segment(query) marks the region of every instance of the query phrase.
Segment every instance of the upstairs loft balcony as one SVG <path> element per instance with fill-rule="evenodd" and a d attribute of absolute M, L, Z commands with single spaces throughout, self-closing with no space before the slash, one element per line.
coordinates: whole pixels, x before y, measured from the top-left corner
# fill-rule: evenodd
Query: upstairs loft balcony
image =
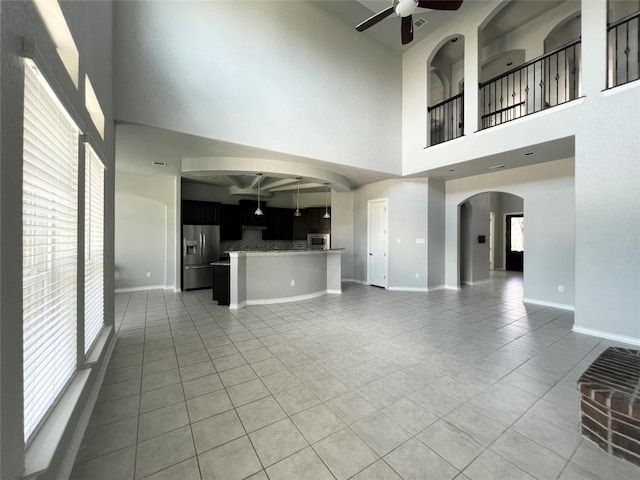
<path fill-rule="evenodd" d="M 634 13 L 608 25 L 608 89 L 621 85 L 640 79 L 640 11 Z"/>
<path fill-rule="evenodd" d="M 461 93 L 443 101 L 431 107 L 428 107 L 428 123 L 430 126 L 429 146 L 436 145 L 459 137 L 464 134 L 464 102 L 463 91 Z"/>
<path fill-rule="evenodd" d="M 580 96 L 581 41 L 576 40 L 480 84 L 480 129 L 484 129 L 497 125 L 571 101 Z"/>

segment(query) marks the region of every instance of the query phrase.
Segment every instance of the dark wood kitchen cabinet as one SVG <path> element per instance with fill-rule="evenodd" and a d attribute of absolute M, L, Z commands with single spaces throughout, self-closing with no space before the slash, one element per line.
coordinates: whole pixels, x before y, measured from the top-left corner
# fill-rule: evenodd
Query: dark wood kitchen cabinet
<path fill-rule="evenodd" d="M 325 212 L 325 208 L 316 207 L 316 208 L 301 209 L 302 217 L 294 217 L 294 240 L 307 240 L 307 233 L 331 233 L 331 219 L 327 219 L 323 218 Z M 331 209 L 328 209 L 329 213 L 331 213 Z"/>
<path fill-rule="evenodd" d="M 258 204 L 258 202 L 253 200 L 239 200 L 242 221 L 241 225 L 252 226 L 266 226 L 266 222 L 265 215 L 259 216 L 254 214 Z M 266 202 L 260 202 L 260 207 L 264 213 L 266 209 Z"/>
<path fill-rule="evenodd" d="M 293 236 L 294 210 L 283 208 L 274 208 L 266 207 L 265 214 L 266 230 L 262 232 L 262 240 L 292 240 Z"/>
<path fill-rule="evenodd" d="M 218 202 L 197 201 L 189 200 L 182 200 L 182 225 L 220 225 L 220 203 Z"/>
<path fill-rule="evenodd" d="M 240 240 L 242 239 L 242 220 L 240 206 L 238 205 L 220 204 L 220 237 L 221 241 Z"/>

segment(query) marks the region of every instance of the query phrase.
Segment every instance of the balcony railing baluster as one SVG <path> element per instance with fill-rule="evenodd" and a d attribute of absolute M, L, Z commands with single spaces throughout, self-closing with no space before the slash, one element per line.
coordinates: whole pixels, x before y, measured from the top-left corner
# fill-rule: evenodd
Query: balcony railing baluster
<path fill-rule="evenodd" d="M 464 134 L 464 105 L 463 92 L 431 107 L 428 107 L 428 119 L 430 131 L 430 137 L 429 146 L 431 146 L 457 138 Z"/>
<path fill-rule="evenodd" d="M 573 100 L 578 97 L 578 90 L 579 81 L 578 77 L 580 58 L 580 40 L 577 40 L 494 78 L 480 84 L 482 102 L 481 121 L 481 129 L 501 124 L 529 114 Z"/>
<path fill-rule="evenodd" d="M 640 79 L 640 12 L 635 13 L 608 25 L 608 40 L 609 44 L 608 53 L 609 57 L 608 62 L 609 72 L 608 87 L 610 88 Z M 635 41 L 632 37 L 635 32 Z"/>

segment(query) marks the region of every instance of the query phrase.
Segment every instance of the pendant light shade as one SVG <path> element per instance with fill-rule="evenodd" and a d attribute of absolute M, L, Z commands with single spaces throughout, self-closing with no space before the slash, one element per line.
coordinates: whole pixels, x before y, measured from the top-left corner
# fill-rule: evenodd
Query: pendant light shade
<path fill-rule="evenodd" d="M 258 181 L 258 201 L 257 208 L 254 213 L 254 215 L 258 216 L 262 216 L 263 212 L 260 207 L 260 198 L 261 182 L 261 178 L 259 178 Z M 262 173 L 256 173 L 257 176 L 260 177 L 262 176 Z"/>
<path fill-rule="evenodd" d="M 328 212 L 329 194 L 330 189 L 329 185 L 331 185 L 327 182 L 325 182 L 326 190 L 325 212 L 325 214 L 323 216 L 324 219 L 330 219 L 331 217 L 330 213 Z"/>
<path fill-rule="evenodd" d="M 294 217 L 301 217 L 302 215 L 299 209 L 299 199 L 300 187 L 300 183 L 302 179 L 302 177 L 296 177 L 297 181 L 297 192 L 296 209 L 294 213 Z"/>

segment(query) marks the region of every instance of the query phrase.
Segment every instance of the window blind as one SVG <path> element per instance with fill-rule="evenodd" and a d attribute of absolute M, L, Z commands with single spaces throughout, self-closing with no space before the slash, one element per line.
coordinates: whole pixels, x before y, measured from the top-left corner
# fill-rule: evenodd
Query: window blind
<path fill-rule="evenodd" d="M 29 440 L 74 375 L 77 364 L 77 301 L 78 147 L 79 130 L 33 62 L 25 59 L 23 175 L 23 364 L 24 386 L 24 441 Z"/>
<path fill-rule="evenodd" d="M 85 355 L 89 351 L 100 331 L 104 322 L 104 184 L 104 165 L 90 145 L 86 143 L 85 154 L 85 311 L 84 320 L 85 340 L 84 349 Z"/>

